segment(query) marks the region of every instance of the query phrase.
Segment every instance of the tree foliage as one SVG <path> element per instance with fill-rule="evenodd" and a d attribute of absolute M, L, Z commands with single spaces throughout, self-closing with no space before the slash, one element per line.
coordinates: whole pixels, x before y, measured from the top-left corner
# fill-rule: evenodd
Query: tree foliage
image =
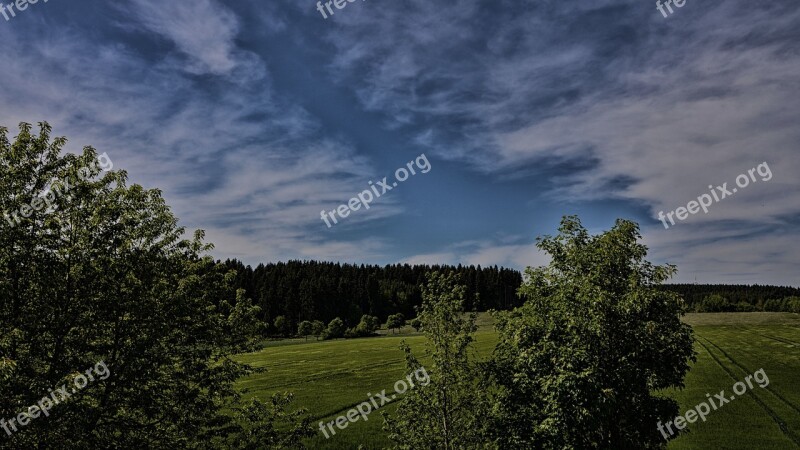
<path fill-rule="evenodd" d="M 386 325 L 387 329 L 393 330 L 393 332 L 405 326 L 405 318 L 401 313 L 390 315 L 387 319 Z"/>
<path fill-rule="evenodd" d="M 14 417 L 78 373 L 104 360 L 111 374 L 106 380 L 96 380 L 51 410 L 48 418 L 39 417 L 0 442 L 5 448 L 208 448 L 214 439 L 233 439 L 241 430 L 226 411 L 237 406 L 239 396 L 232 382 L 252 370 L 230 359 L 232 353 L 251 349 L 262 328 L 257 307 L 232 286 L 236 275 L 207 255 L 212 245 L 204 243 L 201 230 L 188 239 L 158 191 L 127 184 L 125 171 L 100 172 L 95 149 L 86 147 L 81 155 L 61 154 L 66 138 L 50 139 L 50 126 L 43 122 L 35 136 L 30 125 L 22 124 L 14 143 L 9 141 L 6 128 L 0 128 L 0 211 L 25 211 L 18 224 L 0 219 L 0 406 L 0 418 Z M 48 194 L 55 181 L 68 180 L 69 188 L 59 195 L 51 195 L 48 208 L 22 209 Z M 259 424 L 269 424 L 270 415 L 260 413 Z"/>
<path fill-rule="evenodd" d="M 344 323 L 341 319 L 337 317 L 332 320 L 328 325 L 325 331 L 324 336 L 325 339 L 334 339 L 344 337 L 345 329 Z"/>
<path fill-rule="evenodd" d="M 404 395 L 393 418 L 384 413 L 385 427 L 389 432 L 389 436 L 399 449 L 479 449 L 492 448 L 486 444 L 485 418 L 489 410 L 486 398 L 479 387 L 480 375 L 472 346 L 476 315 L 464 313 L 465 287 L 458 284 L 458 278 L 453 274 L 444 275 L 436 272 L 429 274 L 423 293 L 423 303 L 419 317 L 427 340 L 426 356 L 432 362 L 424 367 L 431 378 L 427 386 L 418 386 Z M 413 373 L 423 366 L 404 341 L 402 348 L 406 355 L 407 369 Z"/>
<path fill-rule="evenodd" d="M 657 421 L 669 421 L 678 414 L 677 403 L 658 393 L 665 388 L 683 387 L 683 380 L 694 357 L 692 329 L 679 320 L 686 307 L 676 294 L 655 288 L 675 273 L 675 266 L 655 266 L 644 260 L 648 249 L 637 241 L 641 238 L 637 224 L 619 219 L 610 231 L 591 236 L 576 217 L 564 217 L 557 236 L 540 238 L 537 246 L 553 258 L 549 266 L 527 269 L 525 282 L 519 291 L 529 299 L 525 305 L 512 312 L 498 314 L 499 345 L 495 353 L 495 381 L 501 389 L 496 398 L 495 439 L 503 448 L 532 448 L 555 449 L 569 448 L 636 449 L 664 447 L 665 442 L 657 429 Z"/>

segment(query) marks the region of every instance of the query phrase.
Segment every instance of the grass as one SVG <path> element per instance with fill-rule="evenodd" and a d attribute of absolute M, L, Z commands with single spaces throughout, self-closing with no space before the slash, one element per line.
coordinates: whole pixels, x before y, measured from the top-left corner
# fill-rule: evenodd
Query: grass
<path fill-rule="evenodd" d="M 698 360 L 686 378 L 686 389 L 668 393 L 678 400 L 682 413 L 707 399 L 706 393 L 713 395 L 724 389 L 727 397 L 733 394 L 732 385 L 763 367 L 768 376 L 770 385 L 763 389 L 756 384 L 752 390 L 709 414 L 706 421 L 689 424 L 689 433 L 671 442 L 670 449 L 699 449 L 714 448 L 737 449 L 779 449 L 800 448 L 800 392 L 797 388 L 800 377 L 800 315 L 785 313 L 731 313 L 727 314 L 689 314 L 685 320 L 694 326 L 697 339 Z M 384 389 L 390 394 L 396 381 L 405 378 L 404 354 L 399 350 L 400 341 L 405 340 L 419 356 L 423 352 L 424 338 L 407 326 L 398 334 L 386 334 L 379 337 L 347 340 L 323 341 L 288 340 L 284 342 L 270 342 L 262 351 L 239 356 L 240 361 L 268 369 L 266 373 L 252 375 L 241 380 L 238 385 L 249 389 L 248 395 L 266 398 L 277 392 L 289 391 L 295 394 L 296 405 L 306 408 L 316 421 L 328 422 Z M 387 447 L 390 443 L 382 430 L 381 411 L 391 413 L 395 408 L 390 404 L 369 415 L 367 421 L 357 420 L 327 440 L 320 432 L 307 443 L 310 449 L 354 449 L 360 444 L 369 449 Z M 488 315 L 480 315 L 475 349 L 482 355 L 489 355 L 497 340 Z"/>

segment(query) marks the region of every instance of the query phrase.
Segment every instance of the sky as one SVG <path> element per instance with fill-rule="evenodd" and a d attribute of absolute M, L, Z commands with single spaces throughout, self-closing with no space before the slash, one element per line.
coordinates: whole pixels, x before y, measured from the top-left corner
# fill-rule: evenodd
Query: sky
<path fill-rule="evenodd" d="M 310 0 L 194 0 L 190 2 L 142 0 L 118 2 L 41 0 L 0 20 L 0 123 L 15 136 L 19 122 L 50 122 L 54 135 L 68 137 L 67 151 L 78 152 L 89 144 L 129 173 L 129 182 L 160 189 L 184 227 L 204 229 L 217 258 L 236 258 L 251 264 L 300 259 L 382 264 L 405 263 L 499 265 L 519 269 L 548 263 L 535 246 L 537 236 L 556 233 L 561 216 L 575 213 L 593 234 L 609 229 L 619 217 L 639 222 L 651 262 L 677 264 L 676 282 L 800 285 L 800 198 L 798 194 L 800 166 L 800 12 L 795 1 L 690 0 L 662 15 L 653 1 L 465 0 L 344 1 L 330 10 Z M 386 176 L 389 189 L 366 206 L 360 200 L 326 222 L 322 215 L 377 187 Z M 719 199 L 703 210 L 689 203 L 713 191 Z M 416 169 L 405 181 L 397 182 L 397 169 Z"/>

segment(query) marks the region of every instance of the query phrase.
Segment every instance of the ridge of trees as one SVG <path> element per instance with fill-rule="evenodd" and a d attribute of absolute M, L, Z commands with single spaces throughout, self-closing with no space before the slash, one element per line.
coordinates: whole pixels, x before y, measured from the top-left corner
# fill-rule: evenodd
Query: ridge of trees
<path fill-rule="evenodd" d="M 261 310 L 259 317 L 267 326 L 270 334 L 281 334 L 274 326 L 275 319 L 280 316 L 285 317 L 287 329 L 296 330 L 303 321 L 320 320 L 327 324 L 338 316 L 347 328 L 355 328 L 365 314 L 376 317 L 384 324 L 390 316 L 400 314 L 407 318 L 416 317 L 415 308 L 423 304 L 421 288 L 427 274 L 436 271 L 444 274 L 455 273 L 462 279 L 470 299 L 464 308 L 469 311 L 505 310 L 521 305 L 524 301 L 517 296 L 517 291 L 522 282 L 522 274 L 517 270 L 497 267 L 399 264 L 383 266 L 346 264 L 315 261 L 293 261 L 246 266 L 239 260 L 225 260 L 223 265 L 238 272 L 233 284 L 244 292 Z"/>
<path fill-rule="evenodd" d="M 222 262 L 227 268 L 236 270 L 235 287 L 245 290 L 246 296 L 261 308 L 260 318 L 267 326 L 269 334 L 283 334 L 274 327 L 274 320 L 282 315 L 287 321 L 285 330 L 296 330 L 303 321 L 319 320 L 327 324 L 338 316 L 348 328 L 355 328 L 363 315 L 375 316 L 384 324 L 391 314 L 402 314 L 407 318 L 416 317 L 415 308 L 423 305 L 420 287 L 430 272 L 453 273 L 459 276 L 466 288 L 465 311 L 509 310 L 524 304 L 524 298 L 517 297 L 517 292 L 523 281 L 522 273 L 514 269 L 499 267 L 394 264 L 385 266 L 296 260 L 258 265 L 254 268 L 234 259 Z M 702 284 L 666 284 L 657 287 L 679 294 L 685 301 L 690 312 L 771 311 L 800 312 L 800 300 L 792 302 L 792 297 L 800 297 L 800 289 L 786 286 Z"/>

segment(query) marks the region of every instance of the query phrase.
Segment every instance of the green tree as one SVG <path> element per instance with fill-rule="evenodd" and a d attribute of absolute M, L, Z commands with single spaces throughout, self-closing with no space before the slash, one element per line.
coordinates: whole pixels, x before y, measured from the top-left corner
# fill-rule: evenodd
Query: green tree
<path fill-rule="evenodd" d="M 314 333 L 313 324 L 309 321 L 302 321 L 298 326 L 298 335 L 303 336 L 307 341 L 308 335 L 312 335 Z"/>
<path fill-rule="evenodd" d="M 304 415 L 306 410 L 299 410 L 288 412 L 287 407 L 292 403 L 292 395 L 287 393 L 273 395 L 269 404 L 263 402 L 257 399 L 251 399 L 249 403 L 241 407 L 235 408 L 235 415 L 239 433 L 227 436 L 226 448 L 231 448 L 245 450 L 260 450 L 266 448 L 292 449 L 305 448 L 302 443 L 303 439 L 313 436 L 315 432 L 310 425 L 310 418 Z"/>
<path fill-rule="evenodd" d="M 363 315 L 357 327 L 356 328 L 356 332 L 361 336 L 369 336 L 375 333 L 380 327 L 380 322 L 378 318 L 374 316 L 367 315 Z"/>
<path fill-rule="evenodd" d="M 235 274 L 213 260 L 200 230 L 189 240 L 157 190 L 128 185 L 125 171 L 104 171 L 94 149 L 86 147 L 81 155 L 61 154 L 66 138 L 50 139 L 50 126 L 43 122 L 35 136 L 29 124 L 22 124 L 14 143 L 9 142 L 6 128 L 0 127 L 0 213 L 9 213 L 10 220 L 0 220 L 0 393 L 0 419 L 13 417 L 56 389 L 102 361 L 110 374 L 107 379 L 96 379 L 49 411 L 49 417 L 39 417 L 0 441 L 3 448 L 213 448 L 215 441 L 240 438 L 242 430 L 228 413 L 238 406 L 239 393 L 233 389 L 234 380 L 253 371 L 229 358 L 234 353 L 254 349 L 261 327 L 256 319 L 259 310 L 232 284 Z M 254 424 L 269 425 L 271 418 L 266 412 L 251 416 Z"/>
<path fill-rule="evenodd" d="M 343 337 L 345 332 L 345 328 L 344 323 L 341 318 L 336 317 L 329 324 L 324 334 L 324 339 L 334 339 Z"/>
<path fill-rule="evenodd" d="M 387 329 L 395 330 L 399 330 L 401 328 L 405 325 L 405 320 L 403 314 L 395 314 L 389 316 L 386 323 Z"/>
<path fill-rule="evenodd" d="M 472 346 L 476 314 L 464 314 L 465 286 L 458 284 L 458 279 L 453 273 L 445 275 L 434 272 L 429 274 L 427 283 L 423 290 L 423 303 L 419 318 L 426 337 L 426 356 L 432 361 L 425 369 L 431 379 L 426 386 L 419 385 L 408 391 L 399 403 L 397 411 L 393 417 L 384 413 L 385 428 L 398 449 L 480 449 L 493 448 L 486 440 L 485 418 L 488 414 L 488 402 L 479 384 L 481 377 Z M 401 348 L 406 353 L 407 370 L 415 372 L 423 367 L 404 341 Z"/>
<path fill-rule="evenodd" d="M 735 306 L 730 303 L 728 299 L 718 294 L 713 294 L 704 298 L 703 300 L 697 308 L 697 312 L 731 312 L 735 310 Z"/>
<path fill-rule="evenodd" d="M 319 320 L 316 320 L 312 322 L 312 334 L 317 337 L 317 340 L 325 331 L 325 323 Z"/>
<path fill-rule="evenodd" d="M 523 306 L 510 313 L 499 314 L 497 324 L 500 341 L 494 355 L 494 381 L 500 389 L 495 398 L 494 430 L 495 440 L 503 448 L 531 448 L 634 449 L 663 448 L 667 443 L 658 428 L 659 421 L 668 422 L 678 414 L 677 402 L 659 393 L 665 389 L 683 387 L 683 379 L 695 357 L 692 328 L 680 321 L 686 307 L 677 295 L 656 288 L 676 272 L 674 265 L 655 266 L 645 260 L 647 248 L 637 241 L 641 238 L 637 223 L 619 219 L 611 230 L 599 235 L 590 236 L 577 217 L 564 217 L 557 236 L 540 238 L 537 245 L 553 258 L 549 266 L 527 269 L 525 281 L 519 292 L 529 299 Z"/>
<path fill-rule="evenodd" d="M 276 332 L 279 336 L 285 337 L 289 335 L 291 331 L 291 325 L 285 316 L 277 316 L 274 320 L 273 324 Z"/>
<path fill-rule="evenodd" d="M 415 318 L 410 321 L 410 325 L 417 331 L 419 332 L 421 330 L 422 324 L 421 320 L 419 318 Z"/>

